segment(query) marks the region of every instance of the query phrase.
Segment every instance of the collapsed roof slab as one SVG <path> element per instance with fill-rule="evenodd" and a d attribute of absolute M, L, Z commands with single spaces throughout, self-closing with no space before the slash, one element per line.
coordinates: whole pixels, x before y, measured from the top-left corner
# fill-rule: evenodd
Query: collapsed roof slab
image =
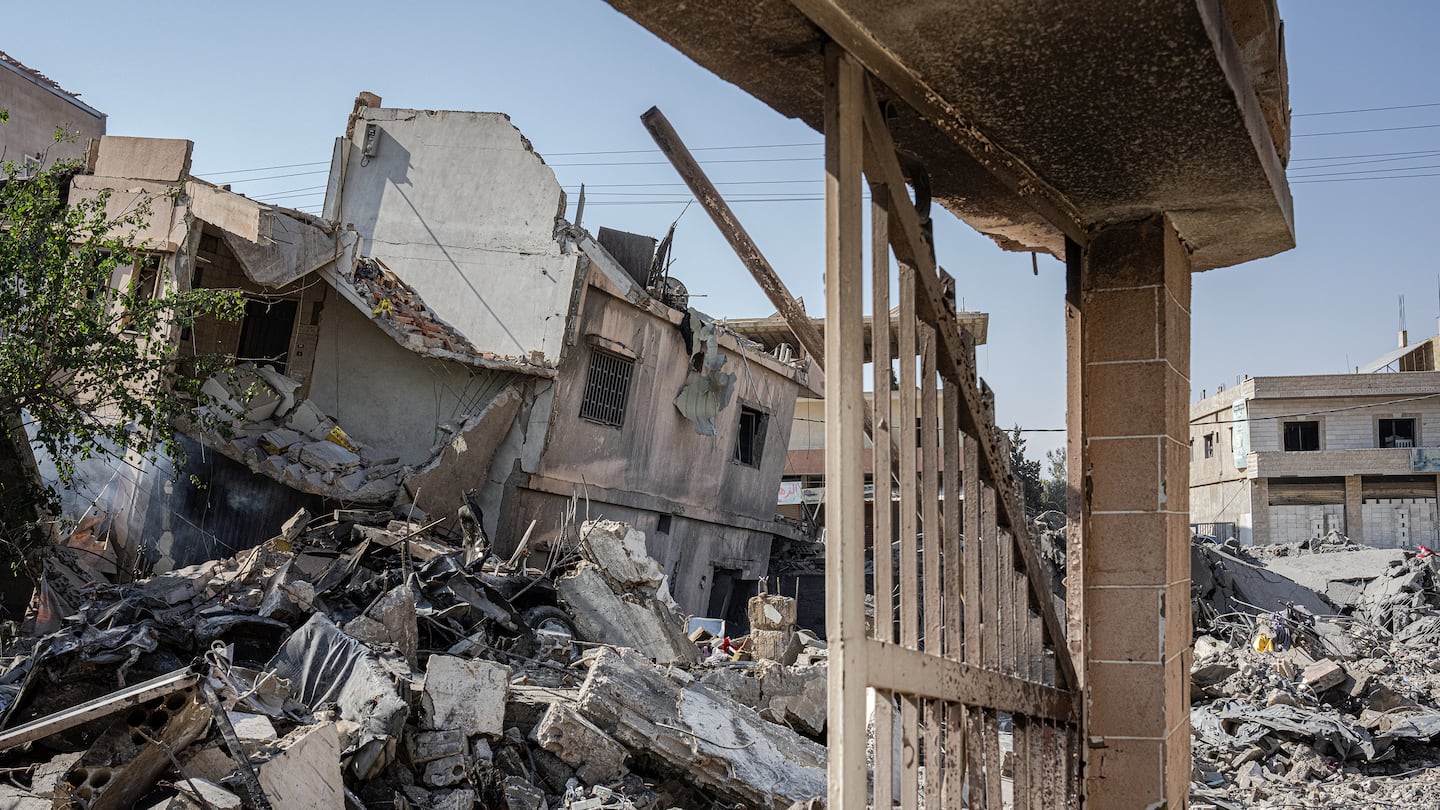
<path fill-rule="evenodd" d="M 1195 270 L 1226 266 L 1287 250 L 1294 245 L 1293 213 L 1281 155 L 1287 153 L 1289 124 L 1283 97 L 1284 56 L 1274 0 L 1100 0 L 1078 3 L 1055 0 L 913 0 L 900 6 L 853 0 L 715 0 L 704 4 L 649 0 L 607 0 L 616 8 L 705 67 L 784 114 L 821 130 L 823 118 L 823 41 L 837 40 L 886 86 L 894 107 L 891 127 L 900 150 L 929 168 L 933 199 L 1006 248 L 1062 254 L 1065 234 L 1078 239 L 1101 226 L 1166 211 L 1192 253 Z"/>

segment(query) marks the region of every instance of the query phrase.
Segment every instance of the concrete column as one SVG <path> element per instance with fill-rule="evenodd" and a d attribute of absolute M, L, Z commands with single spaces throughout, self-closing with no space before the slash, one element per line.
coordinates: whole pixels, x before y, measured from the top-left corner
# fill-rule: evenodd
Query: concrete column
<path fill-rule="evenodd" d="M 1111 808 L 1186 807 L 1190 774 L 1188 674 L 1191 655 L 1188 413 L 1190 336 L 1190 266 L 1188 253 L 1165 216 L 1155 215 L 1140 221 L 1113 226 L 1098 232 L 1084 251 L 1080 271 L 1080 369 L 1070 368 L 1071 383 L 1079 372 L 1081 465 L 1084 477 L 1081 522 L 1083 661 L 1087 750 L 1085 780 L 1089 806 Z"/>
<path fill-rule="evenodd" d="M 1364 543 L 1363 514 L 1363 500 L 1360 475 L 1350 475 L 1345 477 L 1345 533 L 1349 540 L 1356 543 Z"/>
<path fill-rule="evenodd" d="M 1252 542 L 1258 545 L 1270 542 L 1270 516 L 1268 486 L 1268 478 L 1257 478 L 1252 481 L 1250 503 L 1252 526 Z"/>

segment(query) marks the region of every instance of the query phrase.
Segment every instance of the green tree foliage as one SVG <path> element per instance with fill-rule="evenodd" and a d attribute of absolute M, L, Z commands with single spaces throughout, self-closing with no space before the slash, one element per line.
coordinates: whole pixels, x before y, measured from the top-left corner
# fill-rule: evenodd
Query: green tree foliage
<path fill-rule="evenodd" d="M 1063 514 L 1067 513 L 1067 452 L 1065 447 L 1046 451 L 1046 462 L 1048 474 L 1044 482 L 1043 509 L 1057 511 Z"/>
<path fill-rule="evenodd" d="M 1043 496 L 1044 492 L 1040 478 L 1041 462 L 1027 459 L 1025 455 L 1026 440 L 1022 437 L 1020 427 L 1016 424 L 1009 433 L 1011 469 L 1020 488 L 1025 510 L 1027 516 L 1034 516 L 1042 510 Z"/>
<path fill-rule="evenodd" d="M 0 533 L 13 562 L 19 562 L 52 532 L 45 517 L 55 496 L 41 483 L 24 431 L 55 460 L 61 484 L 69 484 L 78 461 L 96 456 L 165 455 L 177 460 L 181 452 L 174 440 L 174 419 L 189 412 L 200 398 L 199 385 L 223 358 L 179 358 L 176 336 L 204 314 L 232 320 L 243 314 L 243 296 L 227 290 L 178 291 L 172 281 L 165 257 L 151 255 L 135 237 L 149 215 L 149 199 L 121 212 L 107 211 L 108 198 L 69 200 L 70 179 L 79 169 L 78 163 L 61 161 L 26 172 L 13 163 L 4 164 L 0 196 Z"/>

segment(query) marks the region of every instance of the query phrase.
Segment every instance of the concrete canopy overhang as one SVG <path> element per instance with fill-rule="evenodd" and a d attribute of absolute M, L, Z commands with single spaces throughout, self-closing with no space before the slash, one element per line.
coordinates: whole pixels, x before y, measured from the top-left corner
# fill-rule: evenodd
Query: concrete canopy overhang
<path fill-rule="evenodd" d="M 712 0 L 703 4 L 670 0 L 607 0 L 610 4 L 706 68 L 785 115 L 823 128 L 823 43 L 829 38 L 841 44 L 878 79 L 877 93 L 894 103 L 891 127 L 899 150 L 928 168 L 933 199 L 1006 249 L 1044 251 L 1063 257 L 1065 235 L 1085 243 L 1085 235 L 1106 225 L 1165 211 L 1190 249 L 1194 270 L 1227 266 L 1287 250 L 1294 245 L 1293 210 L 1283 164 L 1288 151 L 1289 120 L 1281 23 L 1273 0 L 922 0 L 900 4 L 847 0 Z"/>

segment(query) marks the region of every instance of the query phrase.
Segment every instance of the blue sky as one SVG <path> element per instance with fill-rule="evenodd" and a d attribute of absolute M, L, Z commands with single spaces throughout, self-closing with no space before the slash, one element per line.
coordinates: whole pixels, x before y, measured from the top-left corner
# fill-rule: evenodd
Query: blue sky
<path fill-rule="evenodd" d="M 388 106 L 508 112 L 571 191 L 587 183 L 586 222 L 659 235 L 684 207 L 682 189 L 678 180 L 660 155 L 653 148 L 637 117 L 651 105 L 659 105 L 691 147 L 764 146 L 745 149 L 705 149 L 697 153 L 788 285 L 817 312 L 823 299 L 823 208 L 817 198 L 822 187 L 819 135 L 718 80 L 598 0 L 446 3 L 286 3 L 257 0 L 245 4 L 174 2 L 74 2 L 65 7 L 72 24 L 0 34 L 0 49 L 46 73 L 109 115 L 109 133 L 194 140 L 194 172 L 254 196 L 313 211 L 320 201 L 324 166 L 359 90 L 376 91 Z M 1309 135 L 1349 130 L 1440 125 L 1440 106 L 1339 115 L 1306 113 L 1440 103 L 1434 33 L 1440 29 L 1440 3 L 1282 0 L 1294 118 L 1291 174 L 1294 190 L 1299 247 L 1285 255 L 1195 276 L 1192 373 L 1195 390 L 1233 384 L 1237 374 L 1340 373 L 1394 347 L 1399 296 L 1405 295 L 1412 341 L 1434 335 L 1440 310 L 1440 268 L 1424 240 L 1433 232 L 1440 177 L 1399 177 L 1408 174 L 1440 174 L 1440 126 L 1348 135 Z M 1063 271 L 1059 262 L 1041 258 L 1039 278 L 1032 275 L 1029 255 L 1006 253 L 942 212 L 936 227 L 940 263 L 956 276 L 965 307 L 991 312 L 990 345 L 980 350 L 980 370 L 996 391 L 999 421 L 1038 429 L 1064 425 Z M 773 309 L 700 210 L 692 207 L 677 229 L 674 272 L 698 295 L 694 305 L 720 317 L 767 316 Z M 1031 433 L 1032 456 L 1063 441 L 1063 433 Z"/>

